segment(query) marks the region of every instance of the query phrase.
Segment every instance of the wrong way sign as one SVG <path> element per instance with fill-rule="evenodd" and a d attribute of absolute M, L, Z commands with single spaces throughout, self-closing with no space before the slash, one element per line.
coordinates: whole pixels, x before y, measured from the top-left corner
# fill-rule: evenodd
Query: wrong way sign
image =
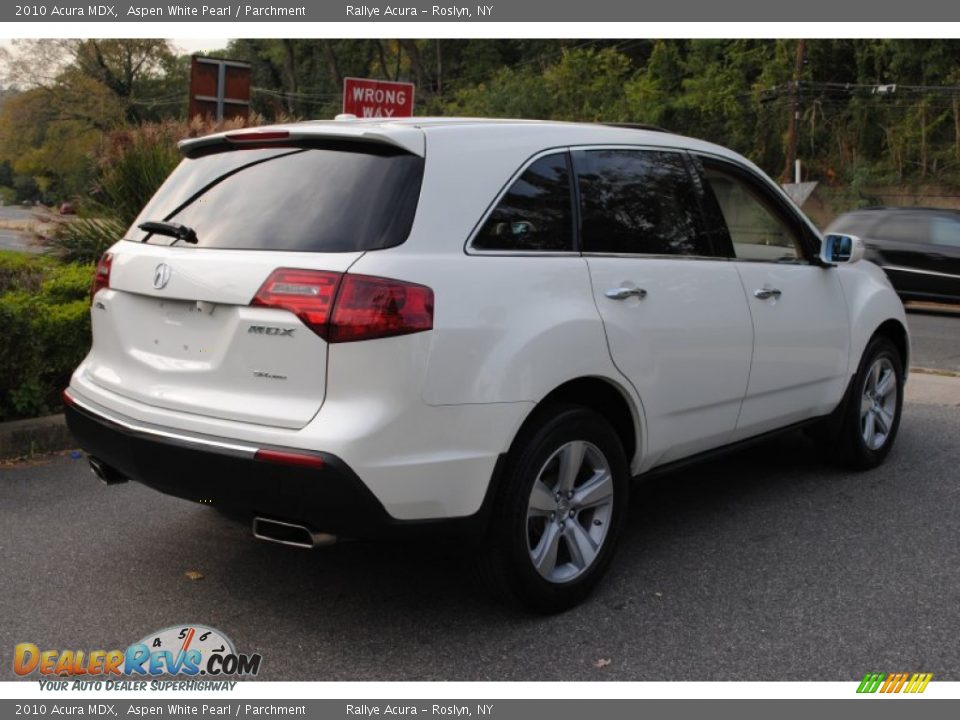
<path fill-rule="evenodd" d="M 347 77 L 344 81 L 343 112 L 366 118 L 387 117 L 412 117 L 415 85 L 411 83 Z"/>

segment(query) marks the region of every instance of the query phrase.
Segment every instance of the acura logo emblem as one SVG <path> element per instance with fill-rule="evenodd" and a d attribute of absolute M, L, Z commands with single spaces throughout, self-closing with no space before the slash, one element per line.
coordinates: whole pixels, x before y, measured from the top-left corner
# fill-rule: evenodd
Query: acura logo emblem
<path fill-rule="evenodd" d="M 172 272 L 170 267 L 166 263 L 161 263 L 155 268 L 153 282 L 154 288 L 159 290 L 165 287 L 169 282 Z"/>

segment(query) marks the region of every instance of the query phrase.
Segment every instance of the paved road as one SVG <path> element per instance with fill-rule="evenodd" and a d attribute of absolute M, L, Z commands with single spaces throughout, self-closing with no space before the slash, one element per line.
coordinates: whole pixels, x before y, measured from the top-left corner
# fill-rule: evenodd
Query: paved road
<path fill-rule="evenodd" d="M 30 236 L 25 233 L 0 228 L 0 249 L 9 250 L 14 250 L 22 252 L 38 253 L 44 251 L 42 248 L 30 242 Z"/>
<path fill-rule="evenodd" d="M 939 306 L 935 309 L 929 309 L 911 304 L 908 308 L 908 322 L 913 345 L 912 366 L 923 367 L 960 373 L 960 304 L 955 308 L 947 306 Z"/>
<path fill-rule="evenodd" d="M 651 483 L 634 496 L 629 530 L 607 581 L 587 604 L 560 617 L 534 617 L 497 605 L 475 587 L 468 556 L 453 546 L 346 544 L 312 553 L 259 543 L 208 508 L 163 496 L 134 483 L 107 488 L 94 481 L 81 462 L 63 458 L 35 466 L 0 470 L 0 679 L 10 679 L 12 646 L 25 640 L 50 648 L 121 648 L 156 629 L 191 621 L 209 624 L 231 635 L 240 651 L 264 654 L 263 679 L 299 680 L 854 680 L 868 671 L 929 671 L 938 679 L 960 680 L 960 484 L 960 407 L 908 404 L 899 442 L 885 467 L 865 474 L 847 474 L 820 462 L 809 440 L 800 434 Z M 184 574 L 191 569 L 205 576 L 192 582 Z"/>
<path fill-rule="evenodd" d="M 20 220 L 29 219 L 33 216 L 33 208 L 20 205 L 0 205 L 0 219 Z"/>
<path fill-rule="evenodd" d="M 42 252 L 43 248 L 31 243 L 29 234 L 5 228 L 0 228 L 0 249 L 14 250 L 35 253 Z M 33 215 L 33 209 L 21 206 L 0 206 L 0 220 L 29 220 Z"/>

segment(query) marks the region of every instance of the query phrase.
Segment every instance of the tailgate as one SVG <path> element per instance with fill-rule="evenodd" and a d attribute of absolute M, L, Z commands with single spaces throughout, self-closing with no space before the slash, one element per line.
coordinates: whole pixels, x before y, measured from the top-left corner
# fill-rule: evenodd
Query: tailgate
<path fill-rule="evenodd" d="M 131 399 L 162 408 L 227 419 L 290 428 L 301 428 L 318 412 L 325 395 L 327 343 L 287 310 L 250 306 L 250 300 L 276 267 L 297 267 L 344 272 L 362 253 L 310 253 L 248 252 L 151 246 L 128 243 L 114 258 L 110 288 L 98 292 L 92 311 L 94 344 L 84 368 L 89 381 Z"/>

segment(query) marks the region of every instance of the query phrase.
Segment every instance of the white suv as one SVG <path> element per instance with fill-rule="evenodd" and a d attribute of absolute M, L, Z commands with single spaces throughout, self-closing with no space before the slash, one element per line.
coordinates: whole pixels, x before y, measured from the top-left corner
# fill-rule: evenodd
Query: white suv
<path fill-rule="evenodd" d="M 747 160 L 719 146 L 654 130 L 568 123 L 411 118 L 407 120 L 310 122 L 220 134 L 181 143 L 185 158 L 126 234 L 99 262 L 92 296 L 93 346 L 65 392 L 68 422 L 101 479 L 111 482 L 134 479 L 164 492 L 245 515 L 259 538 L 312 547 L 339 537 L 374 538 L 430 531 L 476 542 L 492 583 L 534 609 L 557 611 L 583 599 L 608 566 L 627 511 L 631 478 L 802 424 L 815 423 L 850 465 L 866 469 L 884 460 L 898 430 L 909 347 L 903 307 L 881 270 L 861 259 L 862 244 L 851 236 L 821 236 L 779 189 Z"/>

